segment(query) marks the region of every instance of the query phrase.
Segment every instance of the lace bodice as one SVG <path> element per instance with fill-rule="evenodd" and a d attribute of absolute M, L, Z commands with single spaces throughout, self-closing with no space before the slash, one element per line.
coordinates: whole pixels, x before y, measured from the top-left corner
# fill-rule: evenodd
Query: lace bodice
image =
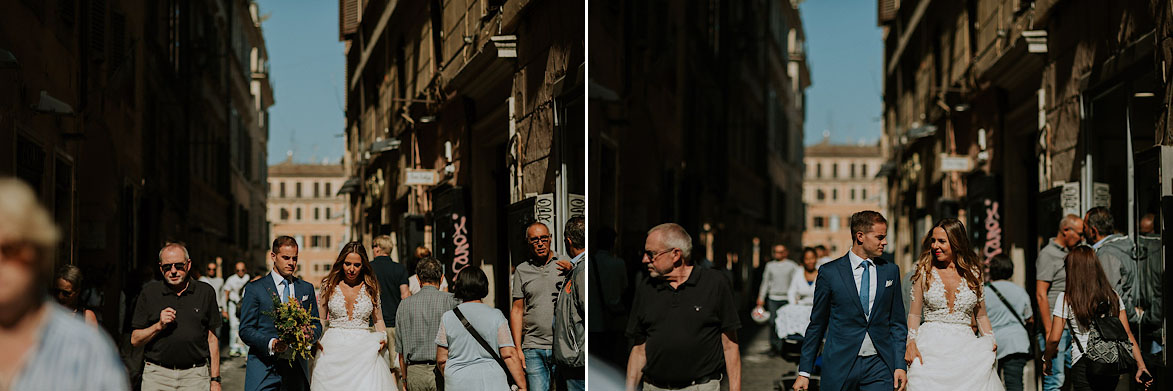
<path fill-rule="evenodd" d="M 949 309 L 945 286 L 936 269 L 931 269 L 932 276 L 929 289 L 924 294 L 924 322 L 939 322 L 965 324 L 969 325 L 978 304 L 978 298 L 976 293 L 970 289 L 965 281 L 960 281 L 957 288 L 953 308 Z"/>
<path fill-rule="evenodd" d="M 360 287 L 357 294 L 353 308 L 353 317 L 348 316 L 345 296 L 340 289 L 335 289 L 331 295 L 328 302 L 329 314 L 329 327 L 338 328 L 350 328 L 365 329 L 369 327 L 370 322 L 370 318 L 374 309 L 374 304 L 364 288 Z"/>

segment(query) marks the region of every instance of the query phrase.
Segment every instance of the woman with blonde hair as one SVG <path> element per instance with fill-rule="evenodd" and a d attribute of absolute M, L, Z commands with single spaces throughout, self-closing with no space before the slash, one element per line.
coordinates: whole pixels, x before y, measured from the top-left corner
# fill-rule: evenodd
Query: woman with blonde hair
<path fill-rule="evenodd" d="M 395 388 L 387 356 L 382 354 L 387 345 L 385 327 L 379 301 L 379 285 L 370 264 L 365 248 L 358 242 L 351 242 L 344 245 L 330 271 L 321 284 L 321 296 L 317 299 L 322 305 L 326 317 L 323 322 L 326 329 L 317 346 L 317 359 L 313 365 L 311 380 L 311 390 L 387 390 Z M 375 331 L 371 330 L 372 320 Z"/>
<path fill-rule="evenodd" d="M 965 228 L 958 219 L 943 219 L 933 227 L 922 242 L 923 251 L 917 263 L 912 281 L 912 297 L 907 321 L 908 331 L 905 360 L 908 365 L 908 389 L 912 391 L 921 390 L 1004 390 L 995 369 L 996 351 L 993 329 L 987 316 L 983 297 L 983 263 L 970 246 Z M 975 336 L 970 326 L 975 319 L 981 332 L 981 337 Z"/>

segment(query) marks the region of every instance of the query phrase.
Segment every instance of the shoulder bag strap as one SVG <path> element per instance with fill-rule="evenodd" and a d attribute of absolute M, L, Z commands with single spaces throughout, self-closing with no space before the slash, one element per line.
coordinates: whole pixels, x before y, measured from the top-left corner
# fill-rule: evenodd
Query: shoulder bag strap
<path fill-rule="evenodd" d="M 1083 348 L 1081 343 L 1078 338 L 1075 334 L 1077 330 L 1074 324 L 1073 325 L 1069 316 L 1066 320 L 1068 325 L 1071 330 L 1071 334 L 1072 332 L 1071 338 L 1075 343 L 1078 349 L 1080 350 L 1082 355 L 1087 351 Z"/>
<path fill-rule="evenodd" d="M 502 358 L 498 355 L 475 329 L 463 315 L 459 308 L 454 308 L 453 310 L 455 315 L 457 316 L 464 326 L 483 348 L 489 353 L 505 372 L 508 382 L 511 387 L 515 387 L 516 383 L 511 373 Z"/>
<path fill-rule="evenodd" d="M 1024 321 L 1014 308 L 1009 302 L 998 290 L 992 283 L 988 283 L 985 285 L 991 288 L 991 289 L 999 299 L 1009 310 L 1009 311 L 1025 330 L 1027 328 Z M 1029 329 L 1027 329 L 1029 335 Z"/>

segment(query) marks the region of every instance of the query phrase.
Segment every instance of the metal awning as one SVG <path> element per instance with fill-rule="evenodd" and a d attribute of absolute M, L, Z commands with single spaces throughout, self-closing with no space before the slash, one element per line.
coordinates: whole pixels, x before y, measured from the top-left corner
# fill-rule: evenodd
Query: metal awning
<path fill-rule="evenodd" d="M 896 173 L 896 164 L 892 162 L 887 162 L 882 164 L 875 177 L 876 178 L 889 177 Z"/>
<path fill-rule="evenodd" d="M 389 139 L 378 140 L 371 144 L 368 151 L 373 155 L 380 154 L 389 151 L 398 149 L 401 144 L 400 140 L 393 138 L 387 138 Z"/>
<path fill-rule="evenodd" d="M 361 182 L 359 178 L 355 177 L 350 177 L 347 181 L 343 183 L 336 195 L 340 195 L 359 192 Z"/>

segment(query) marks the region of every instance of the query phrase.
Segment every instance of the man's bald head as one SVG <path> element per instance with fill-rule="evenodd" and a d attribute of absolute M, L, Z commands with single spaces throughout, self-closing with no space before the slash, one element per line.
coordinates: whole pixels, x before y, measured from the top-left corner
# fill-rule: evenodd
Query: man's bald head
<path fill-rule="evenodd" d="M 1155 214 L 1151 213 L 1148 213 L 1141 218 L 1139 224 L 1139 229 L 1141 234 L 1147 234 L 1155 232 Z"/>

